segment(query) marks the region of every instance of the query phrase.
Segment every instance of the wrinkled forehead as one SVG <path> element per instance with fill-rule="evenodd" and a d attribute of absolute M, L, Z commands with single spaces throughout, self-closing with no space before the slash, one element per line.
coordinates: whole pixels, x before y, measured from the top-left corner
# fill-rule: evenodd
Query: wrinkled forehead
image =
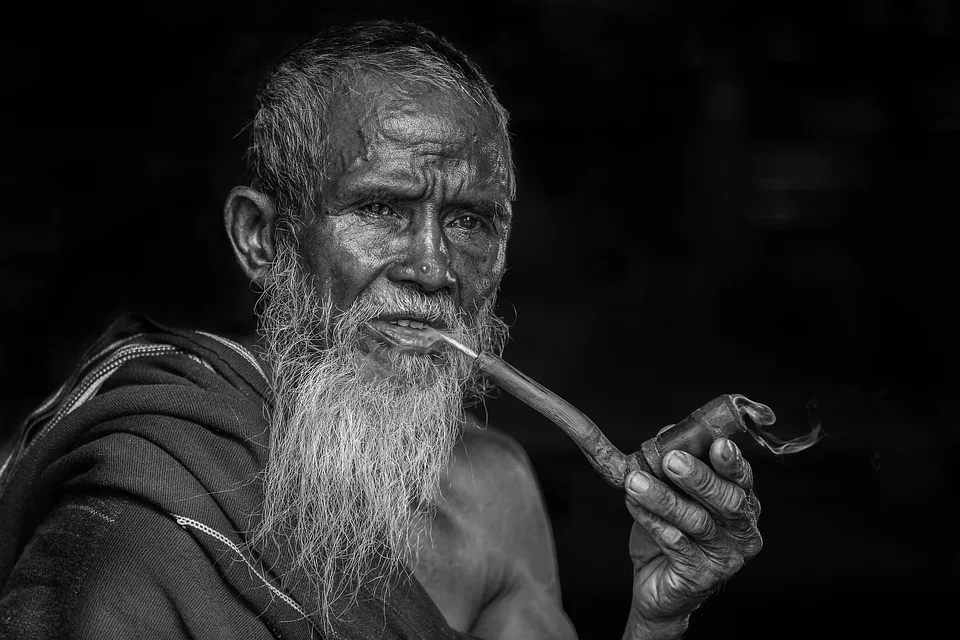
<path fill-rule="evenodd" d="M 443 88 L 398 79 L 392 76 L 365 74 L 353 83 L 350 91 L 341 92 L 328 107 L 329 129 L 327 142 L 334 171 L 346 169 L 358 159 L 365 160 L 380 146 L 415 148 L 421 154 L 454 159 L 466 159 L 482 164 L 481 173 L 500 176 L 506 185 L 509 169 L 508 144 L 497 118 L 490 108 L 478 105 L 469 95 L 459 89 Z"/>

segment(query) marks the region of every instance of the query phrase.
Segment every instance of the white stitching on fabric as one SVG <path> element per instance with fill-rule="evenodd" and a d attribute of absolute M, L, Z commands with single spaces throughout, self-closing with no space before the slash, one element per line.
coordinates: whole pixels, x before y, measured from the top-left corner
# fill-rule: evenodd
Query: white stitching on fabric
<path fill-rule="evenodd" d="M 67 415 L 91 398 L 107 380 L 120 366 L 137 357 L 171 353 L 184 354 L 213 371 L 212 365 L 204 359 L 177 347 L 167 344 L 129 344 L 145 334 L 139 333 L 112 343 L 87 360 L 84 367 L 115 350 L 107 360 L 81 378 L 71 391 L 65 383 L 38 408 L 29 415 L 28 421 L 59 404 L 59 408 L 32 440 L 36 441 L 44 437 Z M 209 337 L 234 350 L 249 362 L 266 381 L 266 375 L 252 354 L 242 346 L 228 339 L 206 332 L 198 331 L 197 333 Z M 0 479 L 16 457 L 16 450 L 0 464 Z"/>
<path fill-rule="evenodd" d="M 137 357 L 183 352 L 179 349 L 171 345 L 131 345 L 121 349 L 105 363 L 87 375 L 50 421 L 36 436 L 35 441 L 44 437 L 59 421 L 94 395 L 99 388 L 120 366 Z"/>
<path fill-rule="evenodd" d="M 167 354 L 185 354 L 213 370 L 209 363 L 173 345 L 165 344 L 129 344 L 121 346 L 143 335 L 137 334 L 115 342 L 100 351 L 84 363 L 81 368 L 85 368 L 92 362 L 109 353 L 113 349 L 117 350 L 106 361 L 85 375 L 72 387 L 72 391 L 67 389 L 68 382 L 61 386 L 58 391 L 45 401 L 41 407 L 31 413 L 27 419 L 28 423 L 55 405 L 60 404 L 59 408 L 47 421 L 40 421 L 42 428 L 33 439 L 34 442 L 44 437 L 67 415 L 91 398 L 111 375 L 125 363 L 137 357 Z M 5 473 L 18 457 L 18 449 L 15 447 L 0 465 L 0 488 L 6 480 Z"/>
<path fill-rule="evenodd" d="M 215 370 L 211 364 L 202 358 L 193 354 L 187 353 L 187 357 L 202 365 L 212 372 L 215 372 Z"/>
<path fill-rule="evenodd" d="M 136 351 L 131 348 L 129 352 L 120 357 L 111 358 L 102 368 L 98 370 L 102 376 L 97 379 L 91 380 L 88 388 L 83 392 L 81 396 L 74 398 L 66 410 L 66 414 L 68 414 L 92 397 L 103 383 L 123 364 L 135 358 L 150 355 L 160 355 L 161 353 L 176 352 L 182 352 L 175 347 L 164 345 L 158 345 L 156 346 L 146 347 L 141 351 Z"/>
<path fill-rule="evenodd" d="M 231 548 L 247 565 L 254 575 L 256 575 L 271 592 L 285 602 L 302 616 L 309 621 L 308 617 L 304 610 L 289 596 L 281 591 L 270 583 L 253 565 L 246 557 L 237 545 L 236 545 L 224 535 L 207 525 L 193 519 L 171 513 L 170 515 L 174 517 L 177 523 L 183 527 L 189 526 L 201 531 L 214 538 Z"/>
<path fill-rule="evenodd" d="M 111 523 L 115 523 L 115 519 L 97 510 L 85 505 L 71 504 L 66 504 L 63 508 L 77 509 L 85 511 L 97 516 Z"/>
<path fill-rule="evenodd" d="M 57 391 L 48 398 L 28 416 L 27 421 L 41 414 L 62 400 L 61 396 L 66 395 L 69 391 L 68 386 L 70 382 L 69 380 L 57 389 Z M 136 339 L 144 334 L 139 333 L 124 339 L 119 340 L 112 343 L 92 356 L 80 366 L 85 367 L 90 363 L 95 361 L 124 344 Z"/>
<path fill-rule="evenodd" d="M 138 333 L 112 343 L 88 359 L 84 366 L 89 363 L 94 362 L 109 353 L 119 349 L 123 345 L 135 341 L 144 335 L 143 333 Z"/>
<path fill-rule="evenodd" d="M 87 374 L 75 389 L 72 396 L 68 399 L 54 417 L 55 422 L 75 409 L 78 405 L 83 403 L 91 397 L 108 376 L 123 364 L 134 358 L 146 355 L 155 355 L 176 350 L 172 345 L 129 345 L 120 349 L 105 362 L 96 369 Z"/>

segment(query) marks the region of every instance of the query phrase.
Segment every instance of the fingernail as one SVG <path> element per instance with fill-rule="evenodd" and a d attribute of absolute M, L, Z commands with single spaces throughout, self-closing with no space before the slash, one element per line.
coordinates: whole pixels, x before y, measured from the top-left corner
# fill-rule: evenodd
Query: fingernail
<path fill-rule="evenodd" d="M 688 459 L 688 455 L 686 453 L 679 451 L 673 451 L 668 455 L 667 462 L 668 469 L 678 475 L 686 475 L 691 471 L 692 467 Z"/>
<path fill-rule="evenodd" d="M 637 471 L 631 477 L 629 483 L 631 490 L 638 493 L 644 493 L 649 489 L 650 485 L 649 478 L 642 472 Z"/>
<path fill-rule="evenodd" d="M 733 444 L 730 440 L 726 440 L 723 445 L 720 452 L 720 457 L 724 462 L 728 462 L 734 458 L 735 454 L 735 449 Z"/>

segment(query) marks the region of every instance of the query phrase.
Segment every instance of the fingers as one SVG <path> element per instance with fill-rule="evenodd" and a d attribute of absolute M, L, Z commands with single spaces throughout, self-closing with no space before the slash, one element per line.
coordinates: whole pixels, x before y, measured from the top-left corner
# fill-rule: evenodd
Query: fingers
<path fill-rule="evenodd" d="M 636 472 L 629 477 L 627 484 L 627 503 L 636 520 L 643 526 L 658 545 L 668 547 L 678 552 L 682 551 L 681 546 L 690 543 L 682 539 L 689 535 L 696 539 L 700 544 L 715 545 L 719 543 L 720 534 L 716 523 L 709 512 L 701 505 L 680 495 L 652 476 L 642 472 Z M 642 519 L 635 512 L 639 506 Z"/>
<path fill-rule="evenodd" d="M 745 490 L 752 490 L 754 481 L 752 467 L 743 457 L 741 451 L 731 440 L 724 438 L 719 438 L 711 444 L 709 456 L 712 465 L 718 474 L 735 483 Z"/>
<path fill-rule="evenodd" d="M 664 456 L 664 471 L 673 482 L 717 518 L 726 533 L 736 541 L 744 555 L 751 558 L 758 553 L 762 546 L 762 539 L 757 528 L 757 516 L 759 512 L 759 505 L 749 488 L 752 484 L 752 470 L 737 450 L 725 451 L 725 445 L 715 445 L 711 449 L 711 458 L 715 452 L 733 478 L 728 480 L 715 473 L 704 463 L 681 451 L 673 451 Z M 723 453 L 730 454 L 724 459 Z M 741 483 L 747 484 L 746 490 Z"/>
<path fill-rule="evenodd" d="M 656 564 L 649 561 L 657 555 L 642 543 L 651 539 L 677 572 L 673 575 L 677 583 L 674 588 L 682 587 L 690 592 L 706 592 L 738 571 L 743 565 L 746 559 L 723 534 L 703 507 L 684 498 L 646 474 L 637 472 L 639 482 L 628 482 L 627 507 L 636 522 L 631 533 L 631 557 L 641 573 Z M 634 491 L 633 487 L 641 488 L 645 480 L 649 481 L 645 490 Z"/>
<path fill-rule="evenodd" d="M 683 451 L 671 451 L 663 457 L 664 473 L 680 488 L 708 509 L 726 524 L 738 523 L 746 517 L 755 515 L 752 510 L 748 494 L 753 494 L 749 490 L 752 483 L 752 472 L 749 466 L 737 452 L 724 462 L 728 470 L 734 477 L 729 480 L 712 470 L 704 463 Z M 711 456 L 721 447 L 716 446 L 711 449 Z M 741 483 L 749 485 L 744 487 Z"/>
<path fill-rule="evenodd" d="M 735 483 L 745 490 L 750 508 L 754 517 L 758 518 L 760 514 L 760 504 L 753 492 L 754 478 L 752 467 L 749 462 L 745 460 L 739 448 L 731 440 L 724 438 L 719 438 L 712 444 L 709 455 L 712 464 L 716 472 L 720 475 Z"/>
<path fill-rule="evenodd" d="M 700 548 L 683 532 L 676 526 L 637 503 L 627 500 L 627 507 L 636 522 L 631 534 L 631 557 L 637 567 L 648 565 L 650 559 L 661 553 L 668 558 L 673 565 L 682 568 L 700 570 L 705 564 Z M 658 546 L 657 553 L 652 553 L 650 549 L 645 547 L 635 548 L 634 544 L 646 536 Z"/>
<path fill-rule="evenodd" d="M 722 478 L 703 463 L 687 453 L 680 451 L 671 451 L 664 458 L 664 471 L 675 484 L 715 514 L 726 523 L 738 520 L 743 516 L 743 511 L 748 507 L 745 490 L 736 484 Z"/>

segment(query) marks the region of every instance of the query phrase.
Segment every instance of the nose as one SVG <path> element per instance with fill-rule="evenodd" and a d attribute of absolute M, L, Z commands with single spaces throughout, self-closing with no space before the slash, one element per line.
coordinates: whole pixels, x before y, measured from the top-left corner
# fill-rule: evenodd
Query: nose
<path fill-rule="evenodd" d="M 457 280 L 451 271 L 449 249 L 439 221 L 433 219 L 418 225 L 412 229 L 402 255 L 388 271 L 388 276 L 392 281 L 402 285 L 414 287 L 424 292 L 432 292 L 447 288 L 452 289 Z"/>

